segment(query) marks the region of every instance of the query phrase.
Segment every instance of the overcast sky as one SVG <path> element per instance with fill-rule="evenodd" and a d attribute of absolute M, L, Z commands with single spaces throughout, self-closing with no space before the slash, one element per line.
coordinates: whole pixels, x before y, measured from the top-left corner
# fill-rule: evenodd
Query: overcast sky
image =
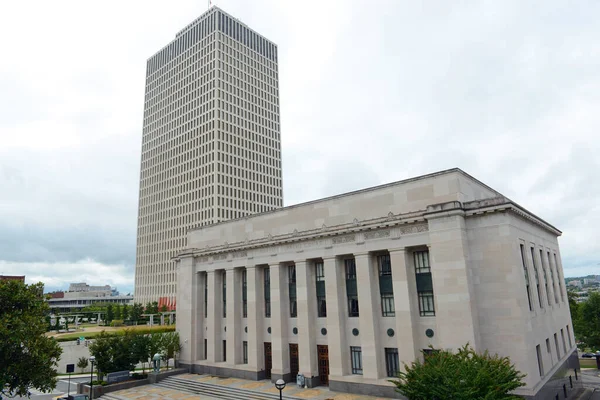
<path fill-rule="evenodd" d="M 600 2 L 526 1 L 434 2 L 359 0 L 294 1 L 290 0 L 212 0 L 217 5 L 279 45 L 279 60 L 285 205 L 455 167 L 459 167 L 564 231 L 560 242 L 566 276 L 600 273 L 600 24 Z M 3 1 L 0 11 L 0 274 L 26 274 L 28 282 L 43 280 L 48 290 L 66 288 L 71 281 L 116 285 L 124 293 L 133 290 L 139 169 L 146 59 L 172 40 L 177 32 L 207 9 L 207 1 Z"/>

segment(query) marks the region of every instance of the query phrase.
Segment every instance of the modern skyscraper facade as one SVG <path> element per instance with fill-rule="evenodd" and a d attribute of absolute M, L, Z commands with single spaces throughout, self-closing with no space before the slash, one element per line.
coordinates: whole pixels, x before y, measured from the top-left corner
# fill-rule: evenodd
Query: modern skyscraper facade
<path fill-rule="evenodd" d="M 186 246 L 186 230 L 275 209 L 283 205 L 281 166 L 281 153 L 277 46 L 215 6 L 177 33 L 175 40 L 147 60 L 140 181 L 135 282 L 135 301 L 143 303 L 156 301 L 169 307 L 174 305 L 177 287 L 175 264 L 171 259 Z"/>

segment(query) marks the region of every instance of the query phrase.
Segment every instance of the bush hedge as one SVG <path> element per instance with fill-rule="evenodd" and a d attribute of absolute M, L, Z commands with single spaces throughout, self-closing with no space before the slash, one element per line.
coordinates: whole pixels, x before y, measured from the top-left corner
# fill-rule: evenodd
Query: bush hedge
<path fill-rule="evenodd" d="M 165 326 L 153 326 L 155 327 L 142 326 L 130 327 L 118 330 L 118 331 L 87 332 L 79 332 L 62 336 L 55 338 L 56 341 L 61 342 L 73 341 L 83 336 L 86 339 L 92 339 L 97 336 L 98 336 L 103 332 L 109 336 L 121 336 L 125 334 L 125 330 L 129 330 L 138 335 L 154 333 L 158 333 L 171 332 L 175 331 L 175 325 L 169 325 Z"/>

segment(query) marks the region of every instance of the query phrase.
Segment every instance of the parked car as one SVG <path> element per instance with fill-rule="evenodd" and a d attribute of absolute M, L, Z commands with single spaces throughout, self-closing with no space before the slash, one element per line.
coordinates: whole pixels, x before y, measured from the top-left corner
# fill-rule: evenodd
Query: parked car
<path fill-rule="evenodd" d="M 596 357 L 596 354 L 592 353 L 584 353 L 580 356 L 583 358 L 592 358 Z"/>
<path fill-rule="evenodd" d="M 87 394 L 75 394 L 66 396 L 60 396 L 53 399 L 54 400 L 89 400 L 89 398 Z"/>

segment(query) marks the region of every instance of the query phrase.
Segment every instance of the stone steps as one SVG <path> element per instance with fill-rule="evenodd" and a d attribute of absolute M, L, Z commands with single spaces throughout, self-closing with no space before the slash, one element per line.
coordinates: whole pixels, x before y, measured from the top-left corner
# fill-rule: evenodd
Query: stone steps
<path fill-rule="evenodd" d="M 241 399 L 254 400 L 279 400 L 279 394 L 271 394 L 247 389 L 243 389 L 215 384 L 174 377 L 169 377 L 154 385 L 161 387 L 196 394 L 202 394 L 228 400 L 237 400 Z M 289 396 L 283 395 L 283 399 L 291 400 L 295 400 L 298 398 Z"/>

